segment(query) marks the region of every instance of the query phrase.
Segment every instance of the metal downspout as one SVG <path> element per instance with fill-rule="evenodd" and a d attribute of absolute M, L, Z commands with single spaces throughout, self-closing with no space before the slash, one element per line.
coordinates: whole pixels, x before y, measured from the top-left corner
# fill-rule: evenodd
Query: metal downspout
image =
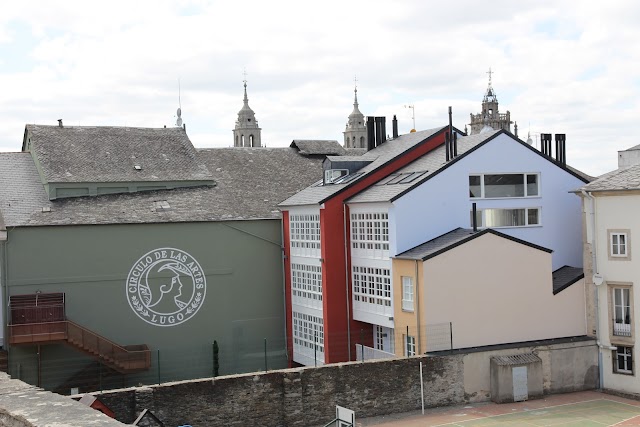
<path fill-rule="evenodd" d="M 348 354 L 348 361 L 351 361 L 351 341 L 350 324 L 351 318 L 350 309 L 349 286 L 349 282 L 348 255 L 347 222 L 348 218 L 347 217 L 346 204 L 343 203 L 343 233 L 344 247 L 345 269 L 345 283 L 347 319 L 347 332 Z"/>
<path fill-rule="evenodd" d="M 281 219 L 281 259 L 283 294 L 284 308 L 283 306 L 284 314 L 284 338 L 285 352 L 287 360 L 287 366 L 289 366 L 290 356 L 288 350 L 287 320 L 287 314 L 288 316 L 287 308 L 286 299 L 287 301 L 286 285 L 285 254 L 285 249 L 284 228 L 285 224 L 283 219 Z"/>
<path fill-rule="evenodd" d="M 419 269 L 418 260 L 415 260 L 415 278 L 416 276 L 415 284 L 416 282 L 414 299 L 415 301 L 417 322 L 416 323 L 417 327 L 418 349 L 418 353 L 422 353 L 420 325 L 421 318 L 420 317 L 420 312 L 419 281 Z M 425 351 L 426 353 L 426 346 Z"/>
<path fill-rule="evenodd" d="M 596 222 L 595 213 L 595 199 L 592 194 L 582 189 L 581 192 L 586 199 L 589 199 L 589 212 L 588 212 L 590 219 L 587 224 L 591 229 L 591 241 L 590 241 L 592 253 L 592 276 L 598 273 L 597 254 Z M 594 283 L 595 301 L 594 300 L 596 315 L 595 321 L 596 335 L 596 340 L 598 344 L 598 359 L 599 381 L 599 390 L 604 389 L 603 366 L 603 360 L 600 336 L 600 318 L 599 295 L 598 287 Z"/>

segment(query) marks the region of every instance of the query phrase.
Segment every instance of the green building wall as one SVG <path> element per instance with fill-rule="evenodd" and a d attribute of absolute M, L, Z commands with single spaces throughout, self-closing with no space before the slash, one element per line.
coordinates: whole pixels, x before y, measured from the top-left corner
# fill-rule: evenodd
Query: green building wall
<path fill-rule="evenodd" d="M 287 366 L 284 324 L 284 308 L 281 239 L 281 223 L 278 219 L 222 222 L 31 227 L 9 229 L 6 251 L 6 292 L 11 295 L 64 292 L 67 318 L 121 345 L 145 344 L 151 349 L 152 365 L 148 371 L 124 375 L 117 379 L 117 387 L 213 376 L 213 341 L 219 344 L 220 375 L 261 370 L 282 368 Z M 144 321 L 132 310 L 127 297 L 127 276 L 140 257 L 156 248 L 174 248 L 188 253 L 200 264 L 206 279 L 206 293 L 200 309 L 188 320 L 172 326 L 157 326 Z M 38 347 L 33 345 L 11 346 L 9 350 L 10 375 L 49 389 L 57 389 L 83 370 L 97 370 L 102 382 L 102 367 L 96 364 L 95 360 L 64 344 L 52 344 Z"/>

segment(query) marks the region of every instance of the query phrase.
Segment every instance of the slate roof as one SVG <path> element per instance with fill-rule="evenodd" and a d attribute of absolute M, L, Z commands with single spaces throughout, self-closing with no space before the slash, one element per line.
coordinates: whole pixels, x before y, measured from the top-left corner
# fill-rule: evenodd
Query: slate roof
<path fill-rule="evenodd" d="M 385 185 L 386 179 L 380 181 L 378 185 L 372 186 L 348 199 L 348 203 L 383 202 L 394 201 L 403 194 L 420 185 L 465 155 L 503 133 L 512 136 L 507 131 L 493 130 L 469 136 L 458 137 L 457 144 L 457 152 L 458 156 L 454 161 L 446 162 L 446 150 L 444 144 L 427 153 L 395 173 L 400 174 L 407 174 L 411 172 L 425 172 L 416 179 L 410 182 Z M 593 178 L 569 166 L 563 168 L 585 182 L 589 182 Z M 513 140 L 527 147 L 532 148 L 517 139 Z M 533 149 L 535 153 L 542 155 L 537 150 Z"/>
<path fill-rule="evenodd" d="M 30 140 L 31 146 L 39 160 L 45 180 L 52 183 L 89 182 L 201 181 L 212 180 L 212 175 L 205 165 L 200 162 L 196 151 L 183 128 L 140 128 L 118 127 L 95 127 L 27 125 L 25 134 Z M 134 169 L 134 165 L 139 165 L 141 170 Z"/>
<path fill-rule="evenodd" d="M 595 180 L 587 185 L 583 186 L 581 189 L 591 192 L 606 191 L 615 191 L 636 190 L 640 189 L 640 164 L 621 169 L 614 170 L 599 177 Z"/>
<path fill-rule="evenodd" d="M 553 293 L 554 295 L 562 291 L 578 281 L 584 277 L 584 272 L 583 268 L 580 268 L 568 266 L 565 265 L 552 273 L 553 285 Z"/>
<path fill-rule="evenodd" d="M 58 225 L 179 222 L 261 219 L 280 219 L 281 214 L 277 207 L 277 203 L 322 177 L 322 158 L 301 157 L 295 148 L 223 148 L 196 150 L 197 161 L 205 165 L 215 180 L 217 186 L 207 186 L 111 195 L 48 200 L 30 153 L 0 153 L 0 210 L 4 216 L 7 227 Z M 162 209 L 159 202 L 168 202 L 170 209 Z M 49 208 L 51 212 L 43 212 L 42 207 Z"/>
<path fill-rule="evenodd" d="M 474 239 L 489 233 L 536 249 L 551 253 L 551 250 L 497 231 L 492 229 L 486 229 L 476 232 L 470 229 L 457 228 L 453 230 L 399 254 L 394 257 L 400 259 L 427 260 Z"/>
<path fill-rule="evenodd" d="M 49 200 L 46 194 L 31 154 L 27 152 L 19 152 L 17 153 L 0 153 L 0 212 L 4 217 L 5 225 L 9 227 L 19 225 L 33 213 L 49 205 Z"/>
<path fill-rule="evenodd" d="M 307 155 L 342 155 L 346 154 L 345 150 L 336 140 L 293 140 L 289 147 L 297 148 L 300 152 L 300 154 Z"/>
<path fill-rule="evenodd" d="M 392 201 L 395 197 L 408 190 L 420 184 L 448 164 L 446 161 L 446 152 L 444 144 L 417 159 L 413 162 L 397 171 L 397 174 L 413 172 L 426 172 L 420 178 L 409 183 L 385 185 L 376 185 L 372 186 L 349 199 L 349 203 Z M 469 136 L 458 138 L 457 149 L 458 156 L 461 156 L 473 148 L 491 139 L 497 135 L 499 131 L 491 131 Z M 382 179 L 381 183 L 386 181 Z"/>
<path fill-rule="evenodd" d="M 444 128 L 436 128 L 402 135 L 397 138 L 389 140 L 362 155 L 358 160 L 371 160 L 371 163 L 358 171 L 364 174 L 354 180 L 344 184 L 334 184 L 308 187 L 284 201 L 279 206 L 311 205 L 321 203 L 331 196 L 361 180 L 370 173 L 392 160 L 443 129 Z"/>

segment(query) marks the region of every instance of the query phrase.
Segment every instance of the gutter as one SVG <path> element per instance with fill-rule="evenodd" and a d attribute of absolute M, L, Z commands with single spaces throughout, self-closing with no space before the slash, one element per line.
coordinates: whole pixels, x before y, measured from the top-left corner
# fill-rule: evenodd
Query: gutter
<path fill-rule="evenodd" d="M 581 189 L 581 193 L 585 201 L 585 213 L 587 215 L 587 241 L 591 244 L 592 260 L 592 277 L 598 274 L 597 253 L 596 223 L 595 210 L 596 200 L 591 193 Z M 600 339 L 600 318 L 599 295 L 599 290 L 592 278 L 592 283 L 594 283 L 595 302 L 595 307 L 596 315 L 595 319 L 596 337 L 598 348 L 599 389 L 600 390 L 604 389 L 603 370 L 603 359 L 602 350 L 603 348 L 612 350 L 617 348 L 607 345 L 602 345 Z M 586 202 L 587 198 L 589 201 L 588 209 Z M 591 234 L 591 239 L 589 239 L 589 231 Z"/>

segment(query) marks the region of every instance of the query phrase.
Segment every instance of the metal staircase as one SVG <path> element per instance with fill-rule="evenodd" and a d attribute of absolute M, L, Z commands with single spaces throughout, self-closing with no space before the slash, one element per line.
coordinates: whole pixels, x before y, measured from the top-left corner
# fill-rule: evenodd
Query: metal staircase
<path fill-rule="evenodd" d="M 10 296 L 11 322 L 9 326 L 9 344 L 14 345 L 40 345 L 64 343 L 91 356 L 110 368 L 121 373 L 129 373 L 147 370 L 150 366 L 150 352 L 147 346 L 143 344 L 122 346 L 84 327 L 65 318 L 64 301 L 64 294 L 39 294 Z"/>

